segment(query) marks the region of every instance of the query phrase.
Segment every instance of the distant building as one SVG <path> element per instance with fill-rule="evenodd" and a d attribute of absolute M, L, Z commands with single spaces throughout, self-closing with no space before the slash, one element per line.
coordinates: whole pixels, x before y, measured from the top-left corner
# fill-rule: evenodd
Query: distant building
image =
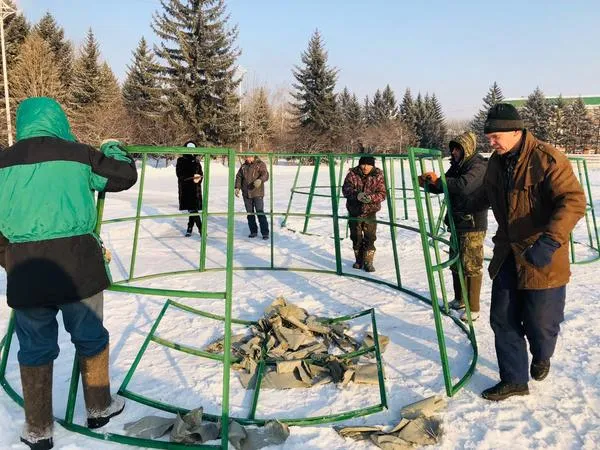
<path fill-rule="evenodd" d="M 581 97 L 588 110 L 593 110 L 600 109 L 600 95 L 593 96 L 562 96 L 563 100 L 567 103 L 571 102 Z M 509 98 L 504 100 L 504 102 L 509 103 L 518 108 L 523 107 L 527 101 L 527 97 L 520 97 L 518 98 Z M 547 96 L 546 100 L 550 101 L 554 101 L 558 99 L 558 96 Z"/>

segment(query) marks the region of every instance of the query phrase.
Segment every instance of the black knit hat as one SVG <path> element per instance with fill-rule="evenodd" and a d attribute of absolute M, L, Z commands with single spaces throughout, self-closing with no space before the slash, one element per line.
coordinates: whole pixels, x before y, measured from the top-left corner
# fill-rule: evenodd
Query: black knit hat
<path fill-rule="evenodd" d="M 366 165 L 375 166 L 375 158 L 371 156 L 362 156 L 359 160 L 359 165 Z"/>
<path fill-rule="evenodd" d="M 490 108 L 484 127 L 484 134 L 487 134 L 497 132 L 517 131 L 524 128 L 524 123 L 517 110 L 513 105 L 506 103 L 500 103 Z"/>

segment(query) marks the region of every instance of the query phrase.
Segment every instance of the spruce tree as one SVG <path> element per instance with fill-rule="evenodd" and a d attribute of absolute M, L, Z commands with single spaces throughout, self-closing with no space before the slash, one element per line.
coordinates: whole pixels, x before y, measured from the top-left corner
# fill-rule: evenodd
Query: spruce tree
<path fill-rule="evenodd" d="M 102 78 L 100 58 L 99 46 L 91 27 L 87 34 L 84 42 L 81 48 L 79 57 L 75 60 L 71 82 L 70 97 L 71 95 L 71 105 L 75 110 L 80 109 L 90 106 L 96 105 L 101 101 L 102 95 Z"/>
<path fill-rule="evenodd" d="M 551 111 L 550 106 L 540 88 L 538 86 L 531 95 L 530 94 L 522 110 L 522 116 L 527 128 L 538 138 L 544 141 L 549 141 L 550 137 L 551 119 Z"/>
<path fill-rule="evenodd" d="M 30 32 L 30 26 L 23 14 L 18 12 L 8 16 L 4 21 L 5 43 L 7 66 L 9 69 L 16 60 L 21 46 Z M 12 0 L 3 0 L 10 7 L 16 10 L 16 3 Z M 0 68 L 2 64 L 2 62 L 0 58 Z"/>
<path fill-rule="evenodd" d="M 479 112 L 475 116 L 471 124 L 472 131 L 476 134 L 477 140 L 477 150 L 485 152 L 492 151 L 483 132 L 484 126 L 489 109 L 493 106 L 503 101 L 504 97 L 501 89 L 495 81 L 483 99 L 483 105 Z"/>
<path fill-rule="evenodd" d="M 142 37 L 137 47 L 133 53 L 132 63 L 128 68 L 126 78 L 122 88 L 124 104 L 129 113 L 135 116 L 140 116 L 147 119 L 157 118 L 162 112 L 162 102 L 160 98 L 160 88 L 157 73 L 158 67 L 154 59 L 154 55 L 150 50 L 144 37 Z"/>
<path fill-rule="evenodd" d="M 370 125 L 376 126 L 385 124 L 388 118 L 386 112 L 386 105 L 383 98 L 381 91 L 377 89 L 374 95 L 371 103 L 370 120 Z"/>
<path fill-rule="evenodd" d="M 426 105 L 428 120 L 428 129 L 430 145 L 428 148 L 443 149 L 445 148 L 447 136 L 447 129 L 444 116 L 441 105 L 434 92 Z"/>
<path fill-rule="evenodd" d="M 347 125 L 353 129 L 358 130 L 363 124 L 363 113 L 356 94 L 353 94 L 346 108 L 344 117 Z"/>
<path fill-rule="evenodd" d="M 236 91 L 241 80 L 237 76 L 236 60 L 241 52 L 234 46 L 238 35 L 237 26 L 229 27 L 229 19 L 224 0 L 161 0 L 162 11 L 154 15 L 152 28 L 162 41 L 155 49 L 160 65 L 161 80 L 169 109 L 178 117 L 181 126 L 189 138 L 193 138 L 202 145 L 219 145 L 234 142 L 239 133 L 239 119 L 238 106 L 240 100 Z"/>
<path fill-rule="evenodd" d="M 297 82 L 292 84 L 295 91 L 291 94 L 296 101 L 293 105 L 298 122 L 301 127 L 309 129 L 317 133 L 323 133 L 333 130 L 337 123 L 335 86 L 337 78 L 337 69 L 327 66 L 328 55 L 324 47 L 320 33 L 317 29 L 310 39 L 307 50 L 303 52 L 301 56 L 302 66 L 295 66 L 292 72 Z"/>
<path fill-rule="evenodd" d="M 364 121 L 367 126 L 371 126 L 375 124 L 376 120 L 373 105 L 368 95 L 366 95 L 363 104 L 363 113 Z"/>
<path fill-rule="evenodd" d="M 59 26 L 50 12 L 47 12 L 34 27 L 34 31 L 38 33 L 49 45 L 53 53 L 55 60 L 60 72 L 60 79 L 64 87 L 68 88 L 70 84 L 72 73 L 74 54 L 71 42 L 65 39 L 63 28 Z"/>
<path fill-rule="evenodd" d="M 385 115 L 387 120 L 396 120 L 399 116 L 399 112 L 397 102 L 394 93 L 388 83 L 382 93 L 382 100 L 384 107 Z"/>
<path fill-rule="evenodd" d="M 564 124 L 565 132 L 565 146 L 567 152 L 575 152 L 582 151 L 591 144 L 593 133 L 593 125 L 585 106 L 584 100 L 580 97 L 568 105 L 566 109 Z"/>
<path fill-rule="evenodd" d="M 549 140 L 552 145 L 563 148 L 565 144 L 565 134 L 564 125 L 567 103 L 560 94 L 559 97 L 553 100 L 550 105 L 550 131 Z"/>

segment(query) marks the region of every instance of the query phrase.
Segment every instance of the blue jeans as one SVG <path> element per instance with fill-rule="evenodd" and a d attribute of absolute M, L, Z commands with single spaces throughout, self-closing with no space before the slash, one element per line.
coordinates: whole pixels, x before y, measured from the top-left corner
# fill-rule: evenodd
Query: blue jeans
<path fill-rule="evenodd" d="M 79 355 L 89 357 L 97 355 L 109 344 L 109 334 L 102 324 L 103 316 L 103 293 L 101 292 L 91 297 L 78 302 L 55 306 L 19 309 L 15 309 L 15 328 L 20 347 L 18 354 L 18 360 L 21 365 L 30 366 L 39 366 L 47 364 L 56 359 L 60 350 L 58 344 L 58 324 L 56 318 L 58 311 L 62 312 L 64 325 Z"/>

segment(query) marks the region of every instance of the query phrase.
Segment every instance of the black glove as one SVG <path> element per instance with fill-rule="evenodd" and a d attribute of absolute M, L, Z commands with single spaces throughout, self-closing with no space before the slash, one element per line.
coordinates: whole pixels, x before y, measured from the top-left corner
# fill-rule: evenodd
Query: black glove
<path fill-rule="evenodd" d="M 536 241 L 535 243 L 524 250 L 523 255 L 529 263 L 539 268 L 542 268 L 550 264 L 554 253 L 561 245 L 545 234 L 542 234 Z"/>

